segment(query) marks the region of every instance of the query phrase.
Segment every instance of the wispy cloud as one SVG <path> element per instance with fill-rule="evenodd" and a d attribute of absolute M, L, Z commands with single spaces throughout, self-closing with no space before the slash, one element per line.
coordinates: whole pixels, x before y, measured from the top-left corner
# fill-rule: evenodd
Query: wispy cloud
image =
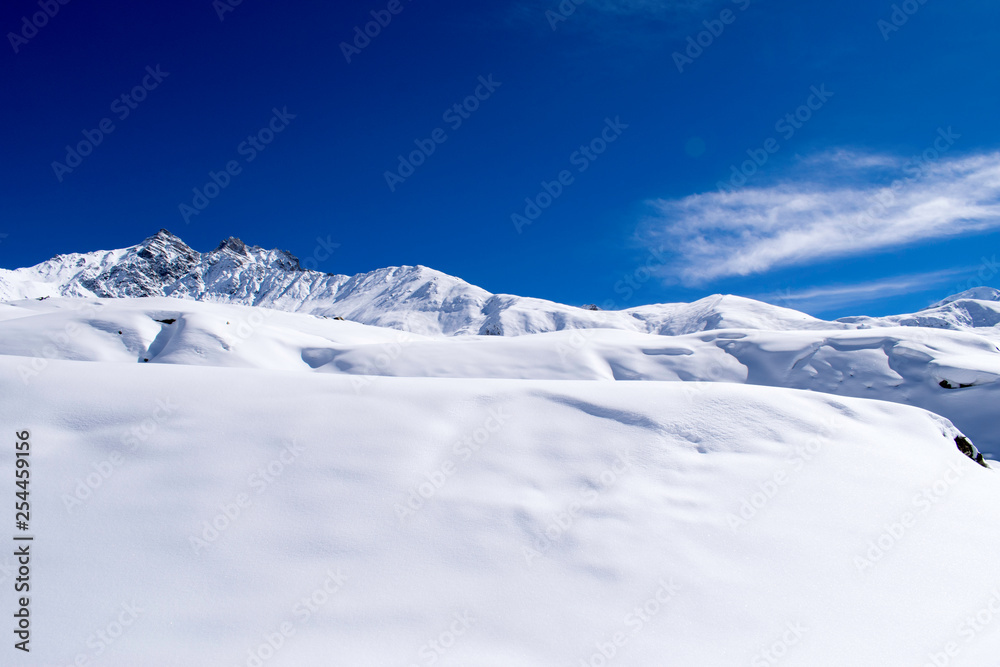
<path fill-rule="evenodd" d="M 891 157 L 837 152 L 828 160 L 805 160 L 800 167 L 797 181 L 786 181 L 767 187 L 696 194 L 681 199 L 652 201 L 654 213 L 643 226 L 641 235 L 649 244 L 669 248 L 675 261 L 664 269 L 664 275 L 677 275 L 684 284 L 701 285 L 718 278 L 761 274 L 774 269 L 882 251 L 917 243 L 1000 228 L 1000 152 L 932 161 L 898 161 Z M 880 171 L 878 178 L 870 177 L 873 169 Z"/>
<path fill-rule="evenodd" d="M 969 274 L 973 270 L 968 267 L 963 267 L 923 273 L 898 276 L 860 283 L 822 286 L 762 294 L 754 297 L 762 301 L 814 314 L 827 312 L 845 307 L 875 302 L 889 297 L 917 293 L 954 281 L 958 278 Z"/>

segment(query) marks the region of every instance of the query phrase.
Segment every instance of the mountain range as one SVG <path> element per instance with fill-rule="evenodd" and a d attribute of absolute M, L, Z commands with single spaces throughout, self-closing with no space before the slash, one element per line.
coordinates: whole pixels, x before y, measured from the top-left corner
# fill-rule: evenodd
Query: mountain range
<path fill-rule="evenodd" d="M 1000 651 L 994 582 L 999 518 L 1000 300 L 993 288 L 976 288 L 912 314 L 827 321 L 755 300 L 718 294 L 695 302 L 605 311 L 489 292 L 427 267 L 392 267 L 350 277 L 306 270 L 291 253 L 248 246 L 234 237 L 203 254 L 163 231 L 128 249 L 59 256 L 35 266 L 0 273 L 0 420 L 18 440 L 19 498 L 28 498 L 38 542 L 29 542 L 41 579 L 31 582 L 31 624 L 42 640 L 18 665 L 320 665 L 446 665 L 525 667 L 557 665 L 988 665 Z M 0 580 L 14 576 L 16 555 L 0 559 Z M 15 447 L 8 448 L 6 476 L 14 478 Z"/>
<path fill-rule="evenodd" d="M 827 322 L 788 308 L 730 295 L 713 295 L 691 303 L 654 304 L 614 311 L 602 311 L 514 295 L 494 294 L 460 279 L 424 266 L 389 267 L 350 276 L 305 269 L 294 255 L 284 250 L 267 250 L 230 237 L 210 252 L 199 253 L 165 229 L 137 244 L 123 249 L 59 255 L 34 267 L 0 271 L 0 302 L 51 297 L 129 298 L 159 296 L 262 307 L 290 312 L 340 318 L 376 326 L 405 329 L 425 335 L 521 335 L 572 329 L 608 328 L 663 335 L 683 335 L 701 331 L 733 328 L 776 331 L 846 329 L 904 326 L 980 331 L 1000 323 L 1000 290 L 984 287 L 953 296 L 915 314 L 876 318 L 859 316 Z"/>

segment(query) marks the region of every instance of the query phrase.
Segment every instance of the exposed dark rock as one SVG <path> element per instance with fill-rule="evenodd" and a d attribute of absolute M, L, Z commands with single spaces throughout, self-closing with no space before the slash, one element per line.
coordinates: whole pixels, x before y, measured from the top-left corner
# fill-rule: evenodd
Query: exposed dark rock
<path fill-rule="evenodd" d="M 989 467 L 985 462 L 983 456 L 968 438 L 960 435 L 955 438 L 956 445 L 961 452 L 974 461 L 984 467 Z"/>
<path fill-rule="evenodd" d="M 489 323 L 483 326 L 479 332 L 479 335 L 494 336 L 503 336 L 503 329 L 501 324 L 496 322 L 492 323 Z"/>
<path fill-rule="evenodd" d="M 244 255 L 248 255 L 247 248 L 244 242 L 238 238 L 234 237 L 229 237 L 222 241 L 216 250 L 230 250 L 237 254 Z"/>
<path fill-rule="evenodd" d="M 946 389 L 958 389 L 971 387 L 976 385 L 973 384 L 966 384 L 952 385 L 949 381 L 945 380 L 941 380 L 938 385 Z"/>

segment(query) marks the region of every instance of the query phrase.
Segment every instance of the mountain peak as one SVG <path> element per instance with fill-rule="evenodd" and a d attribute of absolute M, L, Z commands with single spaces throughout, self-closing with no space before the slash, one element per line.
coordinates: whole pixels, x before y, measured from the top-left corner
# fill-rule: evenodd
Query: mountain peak
<path fill-rule="evenodd" d="M 221 241 L 216 250 L 218 251 L 225 250 L 229 250 L 237 254 L 244 255 L 248 255 L 247 247 L 242 240 L 233 236 L 231 236 Z"/>
<path fill-rule="evenodd" d="M 980 286 L 950 296 L 925 308 L 927 310 L 940 307 L 957 301 L 964 300 L 1000 301 L 1000 290 L 992 287 Z"/>
<path fill-rule="evenodd" d="M 138 247 L 136 254 L 140 258 L 151 261 L 168 264 L 174 264 L 178 262 L 189 265 L 198 261 L 200 255 L 187 245 L 178 237 L 165 229 L 161 229 L 156 234 L 145 239 Z"/>
<path fill-rule="evenodd" d="M 723 329 L 788 331 L 806 329 L 845 329 L 890 326 L 920 326 L 971 331 L 1000 324 L 1000 289 L 978 288 L 947 298 L 943 303 L 958 302 L 940 311 L 881 318 L 847 318 L 829 323 L 791 309 L 733 295 L 715 294 L 691 303 L 655 304 L 619 310 L 585 310 L 545 300 L 493 294 L 461 279 L 422 265 L 390 266 L 351 276 L 316 271 L 314 259 L 306 260 L 307 270 L 289 251 L 249 246 L 233 235 L 221 241 L 215 250 L 200 254 L 164 228 L 138 245 L 121 249 L 57 257 L 34 267 L 0 272 L 0 301 L 51 296 L 121 298 L 161 296 L 245 305 L 352 320 L 361 323 L 435 335 L 500 334 L 507 336 L 563 330 L 604 328 L 672 335 Z"/>
<path fill-rule="evenodd" d="M 180 238 L 165 228 L 161 228 L 157 233 L 145 239 L 140 245 L 145 245 L 157 242 L 169 244 L 173 245 L 174 244 L 186 245 Z"/>

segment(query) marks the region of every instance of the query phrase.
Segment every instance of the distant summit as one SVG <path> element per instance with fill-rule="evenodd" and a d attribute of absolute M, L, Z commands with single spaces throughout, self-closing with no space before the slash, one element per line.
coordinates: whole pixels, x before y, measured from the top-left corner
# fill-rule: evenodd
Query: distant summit
<path fill-rule="evenodd" d="M 928 307 L 928 309 L 937 308 L 957 301 L 964 300 L 995 301 L 1000 301 L 1000 290 L 995 288 L 982 286 L 967 290 L 955 295 L 950 296 Z"/>
<path fill-rule="evenodd" d="M 61 297 L 135 298 L 160 296 L 262 307 L 327 317 L 340 317 L 366 324 L 407 330 L 430 335 L 519 335 L 571 329 L 616 329 L 666 335 L 677 335 L 731 328 L 780 331 L 908 326 L 960 329 L 992 327 L 1000 322 L 1000 291 L 984 286 L 946 299 L 918 313 L 880 318 L 854 317 L 827 322 L 790 309 L 736 296 L 713 295 L 694 302 L 640 306 L 624 310 L 599 310 L 570 306 L 539 299 L 491 293 L 460 279 L 423 266 L 389 267 L 351 276 L 325 273 L 303 268 L 298 258 L 290 252 L 246 245 L 239 237 L 226 238 L 211 252 L 199 253 L 165 228 L 134 246 L 117 250 L 61 255 L 33 267 L 0 271 L 0 301 Z"/>

